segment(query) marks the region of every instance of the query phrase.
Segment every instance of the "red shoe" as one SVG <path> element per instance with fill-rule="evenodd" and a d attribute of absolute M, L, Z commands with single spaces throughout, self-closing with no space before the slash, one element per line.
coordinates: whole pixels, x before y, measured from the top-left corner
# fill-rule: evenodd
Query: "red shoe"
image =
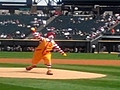
<path fill-rule="evenodd" d="M 49 75 L 53 75 L 52 71 L 50 70 L 48 70 L 46 74 Z"/>
<path fill-rule="evenodd" d="M 36 65 L 34 65 L 26 67 L 26 71 L 27 69 L 28 71 L 36 67 Z"/>

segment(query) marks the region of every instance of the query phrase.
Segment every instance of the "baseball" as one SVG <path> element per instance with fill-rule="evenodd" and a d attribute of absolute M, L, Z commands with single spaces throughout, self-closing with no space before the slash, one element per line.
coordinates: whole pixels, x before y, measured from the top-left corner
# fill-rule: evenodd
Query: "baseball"
<path fill-rule="evenodd" d="M 33 26 L 31 29 L 34 33 L 36 30 Z"/>

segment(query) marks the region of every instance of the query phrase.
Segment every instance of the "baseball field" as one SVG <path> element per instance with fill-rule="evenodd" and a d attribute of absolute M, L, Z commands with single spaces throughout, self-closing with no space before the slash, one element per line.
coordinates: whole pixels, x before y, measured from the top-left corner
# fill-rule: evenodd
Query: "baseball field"
<path fill-rule="evenodd" d="M 53 66 L 52 64 L 53 70 L 54 75 L 46 75 L 46 68 L 43 61 L 40 62 L 37 67 L 30 71 L 26 71 L 25 68 L 27 66 L 31 64 L 31 60 L 32 58 L 33 52 L 0 52 L 0 90 L 119 90 L 120 88 L 120 84 L 119 86 L 120 80 L 120 57 L 118 57 L 118 54 L 114 54 L 102 53 L 98 54 L 97 52 L 96 54 L 90 53 L 67 53 L 68 57 L 64 57 L 58 53 L 53 53 L 52 60 Z"/>

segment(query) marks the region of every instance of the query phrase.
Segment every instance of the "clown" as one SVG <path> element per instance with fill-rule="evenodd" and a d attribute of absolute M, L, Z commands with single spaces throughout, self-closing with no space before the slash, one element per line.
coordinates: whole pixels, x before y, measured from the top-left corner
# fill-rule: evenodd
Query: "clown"
<path fill-rule="evenodd" d="M 55 49 L 57 51 L 63 55 L 63 56 L 67 56 L 65 52 L 59 47 L 53 39 L 54 39 L 55 35 L 54 33 L 50 32 L 46 35 L 46 38 L 41 36 L 39 32 L 34 31 L 33 34 L 38 40 L 39 38 L 39 42 L 40 42 L 36 49 L 35 50 L 32 60 L 32 65 L 31 66 L 27 66 L 26 69 L 28 71 L 36 67 L 38 63 L 42 60 L 43 60 L 45 65 L 46 65 L 47 69 L 47 70 L 46 74 L 49 75 L 53 75 L 53 73 L 51 69 L 52 65 L 51 58 L 51 51 Z"/>

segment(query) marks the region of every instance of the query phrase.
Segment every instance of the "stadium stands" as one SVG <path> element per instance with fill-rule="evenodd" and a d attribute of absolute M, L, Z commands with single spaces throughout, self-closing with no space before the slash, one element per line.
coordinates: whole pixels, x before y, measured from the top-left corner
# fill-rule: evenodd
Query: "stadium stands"
<path fill-rule="evenodd" d="M 44 17 L 40 16 L 40 17 L 36 15 L 27 15 L 23 14 L 25 15 L 0 15 L 0 28 L 1 26 L 0 30 L 0 34 L 3 36 L 4 34 L 4 37 L 0 37 L 3 38 L 9 38 L 11 37 L 7 37 L 8 35 L 12 37 L 11 38 L 25 38 L 26 36 L 30 34 L 30 28 L 33 27 L 38 27 L 42 24 L 43 24 L 42 20 L 45 20 L 49 18 L 47 17 L 46 17 L 42 16 Z"/>
<path fill-rule="evenodd" d="M 104 22 L 99 22 L 97 21 L 101 18 L 94 18 L 91 16 L 82 16 L 84 17 L 80 16 L 76 16 L 70 15 L 64 16 L 66 15 L 61 15 L 57 17 L 56 16 L 56 20 L 55 18 L 51 23 L 46 26 L 46 28 L 45 28 L 40 32 L 45 33 L 47 33 L 47 28 L 53 27 L 55 28 L 54 33 L 55 31 L 57 35 L 56 39 L 61 39 L 61 37 L 70 36 L 69 40 L 70 39 L 75 39 L 73 40 L 77 39 L 79 40 L 83 39 L 86 39 L 86 36 L 90 34 L 92 31 L 93 33 L 92 29 L 95 28 L 95 30 L 100 28 L 101 27 L 106 23 Z M 68 39 L 67 37 L 66 39 Z"/>

